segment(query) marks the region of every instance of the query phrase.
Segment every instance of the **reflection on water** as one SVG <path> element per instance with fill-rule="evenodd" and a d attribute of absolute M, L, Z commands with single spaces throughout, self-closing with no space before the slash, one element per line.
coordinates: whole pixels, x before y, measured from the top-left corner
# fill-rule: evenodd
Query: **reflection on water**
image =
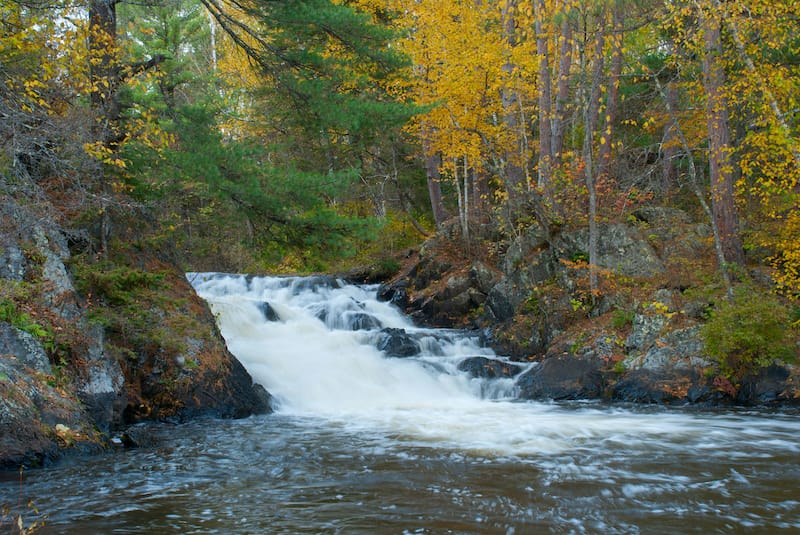
<path fill-rule="evenodd" d="M 375 300 L 375 287 L 343 286 L 324 279 L 256 278 L 203 273 L 190 278 L 200 294 L 210 302 L 230 349 L 278 401 L 275 414 L 236 421 L 203 421 L 182 425 L 156 424 L 145 428 L 154 445 L 134 450 L 119 450 L 88 459 L 74 459 L 49 470 L 26 472 L 24 482 L 0 481 L 1 502 L 25 504 L 29 497 L 48 519 L 42 533 L 281 533 L 401 534 L 670 533 L 800 532 L 800 415 L 796 412 L 720 410 L 515 402 L 513 379 L 489 382 L 458 372 L 458 363 L 474 355 L 500 359 L 469 334 L 416 328 L 393 307 Z M 421 352 L 409 358 L 388 358 L 379 348 L 387 329 L 402 329 Z"/>

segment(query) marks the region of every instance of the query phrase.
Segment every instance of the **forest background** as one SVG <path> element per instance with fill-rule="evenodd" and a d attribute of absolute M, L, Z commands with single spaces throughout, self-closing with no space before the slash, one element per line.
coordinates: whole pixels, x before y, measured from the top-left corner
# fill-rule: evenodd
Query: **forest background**
<path fill-rule="evenodd" d="M 4 193 L 39 207 L 70 236 L 74 270 L 90 281 L 120 281 L 119 265 L 132 249 L 151 252 L 187 271 L 284 272 L 334 271 L 374 263 L 389 274 L 398 268 L 396 255 L 445 227 L 454 230 L 468 255 L 492 257 L 529 226 L 539 226 L 551 237 L 570 228 L 589 227 L 589 246 L 584 257 L 572 259 L 586 264 L 590 299 L 604 291 L 596 260 L 599 222 L 626 221 L 634 208 L 646 203 L 679 208 L 711 226 L 714 256 L 706 283 L 732 298 L 753 292 L 752 267 L 768 278 L 757 290 L 784 332 L 800 322 L 800 154 L 800 5 L 791 1 L 505 0 L 501 1 L 295 0 L 278 1 L 164 0 L 1 0 L 0 11 L 0 175 Z M 25 309 L 23 290 L 3 288 L 3 310 Z"/>

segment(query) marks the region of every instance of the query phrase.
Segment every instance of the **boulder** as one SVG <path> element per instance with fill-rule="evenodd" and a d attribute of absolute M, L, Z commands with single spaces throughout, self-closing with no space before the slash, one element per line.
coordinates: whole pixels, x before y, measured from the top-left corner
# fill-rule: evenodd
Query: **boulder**
<path fill-rule="evenodd" d="M 96 451 L 100 449 L 101 438 L 97 433 L 92 422 L 84 411 L 82 403 L 66 389 L 55 384 L 56 378 L 45 379 L 40 372 L 25 365 L 22 361 L 10 355 L 0 354 L 0 470 L 14 469 L 20 466 L 42 466 L 60 458 L 66 447 L 83 451 Z"/>
<path fill-rule="evenodd" d="M 477 356 L 475 357 L 470 357 L 460 362 L 457 367 L 458 370 L 468 373 L 471 377 L 491 379 L 500 378 L 509 378 L 519 374 L 522 370 L 521 366 L 495 359 Z"/>
<path fill-rule="evenodd" d="M 711 390 L 703 388 L 701 376 L 692 370 L 679 370 L 668 368 L 662 369 L 640 369 L 631 371 L 612 386 L 611 399 L 620 401 L 657 404 L 662 403 L 683 403 L 691 399 L 695 402 L 708 400 L 712 394 Z"/>
<path fill-rule="evenodd" d="M 498 274 L 496 273 L 482 262 L 475 262 L 470 266 L 469 273 L 469 278 L 471 285 L 471 287 L 484 294 L 488 294 L 494 286 L 499 280 Z"/>
<path fill-rule="evenodd" d="M 363 312 L 348 312 L 344 314 L 344 318 L 350 330 L 358 331 L 363 330 L 370 330 L 379 329 L 381 325 L 380 321 L 370 314 Z"/>
<path fill-rule="evenodd" d="M 312 291 L 316 292 L 320 289 L 333 289 L 340 288 L 342 285 L 338 278 L 332 275 L 318 275 L 314 276 L 297 278 L 293 282 L 291 288 L 293 294 L 296 295 L 306 291 Z"/>
<path fill-rule="evenodd" d="M 280 316 L 278 314 L 272 306 L 267 302 L 262 302 L 257 305 L 259 309 L 264 317 L 266 321 L 273 322 L 277 322 L 281 320 Z"/>
<path fill-rule="evenodd" d="M 269 398 L 264 396 L 263 388 L 254 384 L 251 376 L 237 359 L 228 351 L 208 304 L 197 295 L 181 272 L 174 267 L 151 257 L 142 256 L 139 261 L 148 265 L 150 270 L 164 273 L 163 288 L 170 299 L 149 303 L 151 317 L 164 316 L 179 324 L 191 324 L 191 328 L 175 328 L 169 331 L 168 343 L 130 347 L 129 351 L 137 353 L 137 359 L 124 368 L 127 400 L 123 418 L 127 424 L 149 419 L 169 419 L 181 421 L 201 416 L 228 418 L 238 418 L 271 411 Z M 109 340 L 117 348 L 124 340 Z"/>
<path fill-rule="evenodd" d="M 636 278 L 647 278 L 664 272 L 665 268 L 655 251 L 644 238 L 638 230 L 621 223 L 599 223 L 598 228 L 598 239 L 597 248 L 598 256 L 597 265 L 623 275 Z M 572 260 L 579 257 L 588 258 L 588 251 L 589 233 L 588 229 L 581 229 L 574 232 L 562 234 L 554 245 L 554 253 L 559 259 Z"/>
<path fill-rule="evenodd" d="M 605 389 L 605 380 L 602 368 L 603 360 L 591 358 L 581 358 L 568 355 L 550 356 L 523 374 L 519 376 L 516 382 L 519 398 L 531 400 L 537 399 L 562 400 L 595 399 L 603 397 Z"/>
<path fill-rule="evenodd" d="M 452 267 L 449 263 L 438 260 L 435 255 L 425 256 L 421 255 L 421 259 L 411 270 L 408 275 L 411 287 L 417 290 L 421 290 L 441 280 L 443 275 L 447 273 Z"/>
<path fill-rule="evenodd" d="M 385 353 L 389 357 L 405 358 L 417 355 L 421 352 L 421 348 L 418 342 L 411 337 L 404 329 L 396 328 L 385 328 L 380 331 L 377 344 L 377 348 Z"/>
<path fill-rule="evenodd" d="M 406 310 L 409 305 L 410 300 L 408 295 L 407 288 L 408 282 L 405 280 L 402 280 L 380 285 L 377 292 L 377 299 L 382 302 L 390 302 L 402 310 Z"/>
<path fill-rule="evenodd" d="M 485 306 L 486 312 L 488 316 L 492 321 L 501 323 L 511 319 L 516 312 L 518 307 L 530 296 L 530 289 L 525 286 L 521 286 L 511 279 L 506 278 L 494 286 L 487 295 Z"/>
<path fill-rule="evenodd" d="M 788 402 L 800 406 L 800 381 L 798 372 L 792 373 L 790 365 L 775 363 L 754 374 L 745 377 L 740 384 L 736 397 L 736 402 L 748 405 L 769 405 Z"/>
<path fill-rule="evenodd" d="M 634 314 L 632 330 L 626 341 L 626 349 L 631 352 L 642 351 L 646 350 L 652 345 L 665 329 L 674 314 L 671 310 L 672 302 L 670 292 L 657 292 L 652 301 L 643 306 L 641 312 Z"/>

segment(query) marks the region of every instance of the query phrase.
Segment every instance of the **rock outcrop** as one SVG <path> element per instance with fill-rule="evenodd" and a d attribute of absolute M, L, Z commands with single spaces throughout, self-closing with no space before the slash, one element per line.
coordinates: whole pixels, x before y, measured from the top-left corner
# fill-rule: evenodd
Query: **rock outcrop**
<path fill-rule="evenodd" d="M 416 264 L 381 289 L 382 295 L 407 310 L 421 325 L 482 328 L 487 334 L 488 343 L 499 353 L 513 359 L 538 362 L 515 380 L 519 396 L 524 399 L 601 399 L 643 403 L 743 403 L 747 404 L 792 403 L 800 402 L 800 374 L 795 366 L 779 362 L 734 384 L 722 375 L 716 362 L 705 353 L 700 329 L 713 305 L 700 293 L 702 268 L 713 274 L 713 266 L 703 266 L 703 259 L 713 259 L 711 232 L 706 224 L 693 222 L 685 212 L 671 208 L 645 207 L 634 210 L 625 223 L 599 223 L 597 269 L 600 273 L 601 289 L 593 296 L 588 285 L 588 230 L 582 229 L 564 230 L 550 236 L 534 224 L 509 241 L 504 254 L 495 258 L 496 268 L 487 262 L 456 258 L 451 252 L 461 247 L 445 233 L 428 242 L 420 251 Z M 493 372 L 479 363 L 469 370 Z"/>
<path fill-rule="evenodd" d="M 39 206 L 36 212 L 9 195 L 0 202 L 0 469 L 46 464 L 69 451 L 95 450 L 107 447 L 113 434 L 127 424 L 149 418 L 185 419 L 201 415 L 240 417 L 269 410 L 270 397 L 227 350 L 209 310 L 176 268 L 143 255 L 128 258 L 137 264 L 129 273 L 158 272 L 160 299 L 142 300 L 132 292 L 129 305 L 139 315 L 126 326 L 118 300 L 101 306 L 100 288 L 91 287 L 91 295 L 80 293 L 71 272 L 77 262 L 70 252 L 68 234 Z M 132 283 L 124 269 L 104 282 L 115 284 Z M 119 285 L 104 290 L 124 293 Z M 115 324 L 112 315 L 118 313 L 121 321 Z"/>

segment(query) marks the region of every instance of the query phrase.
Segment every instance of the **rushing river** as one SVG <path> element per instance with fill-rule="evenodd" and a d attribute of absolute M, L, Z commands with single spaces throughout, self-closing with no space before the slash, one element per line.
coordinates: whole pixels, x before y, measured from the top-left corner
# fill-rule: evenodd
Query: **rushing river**
<path fill-rule="evenodd" d="M 473 356 L 496 357 L 466 333 L 417 329 L 389 304 L 377 302 L 374 288 L 331 284 L 325 279 L 262 278 L 194 273 L 189 279 L 213 308 L 230 349 L 275 398 L 275 414 L 232 421 L 205 420 L 182 425 L 150 425 L 151 447 L 115 451 L 88 459 L 72 459 L 47 470 L 26 472 L 23 479 L 0 482 L 4 502 L 24 504 L 30 497 L 48 524 L 38 533 L 153 533 L 530 534 L 545 533 L 650 534 L 677 533 L 800 533 L 800 416 L 797 411 L 735 410 L 619 406 L 590 403 L 552 404 L 513 401 L 513 380 L 478 380 L 458 371 L 458 363 Z M 386 341 L 386 329 L 402 329 L 423 350 L 411 358 L 388 358 L 376 348 Z"/>

